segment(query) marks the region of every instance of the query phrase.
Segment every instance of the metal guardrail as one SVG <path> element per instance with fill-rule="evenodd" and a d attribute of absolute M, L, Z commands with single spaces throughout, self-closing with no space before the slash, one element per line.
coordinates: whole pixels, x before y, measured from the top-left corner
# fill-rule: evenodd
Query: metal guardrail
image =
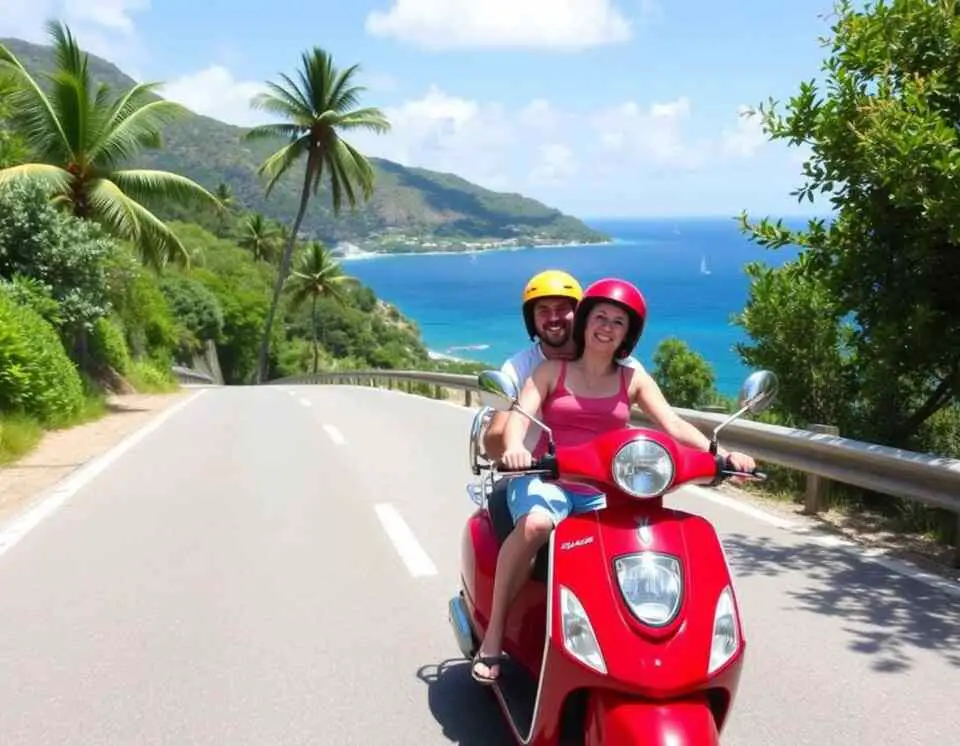
<path fill-rule="evenodd" d="M 171 371 L 180 383 L 204 383 L 215 384 L 216 382 L 212 377 L 205 373 L 176 365 L 171 367 Z"/>
<path fill-rule="evenodd" d="M 802 472 L 808 476 L 808 488 L 807 513 L 816 513 L 820 508 L 820 478 L 846 484 L 948 510 L 958 514 L 956 564 L 960 567 L 960 460 L 905 450 L 807 430 L 770 425 L 741 419 L 724 429 L 723 442 L 726 448 L 749 453 L 759 460 Z M 379 381 L 401 381 L 463 390 L 467 392 L 466 405 L 472 406 L 472 392 L 477 391 L 477 376 L 413 371 L 393 371 L 363 370 L 305 375 L 273 380 L 269 384 L 305 384 L 350 383 L 375 385 Z M 673 408 L 679 415 L 708 435 L 728 415 L 683 408 Z M 635 424 L 651 424 L 638 410 L 634 408 L 632 420 Z"/>

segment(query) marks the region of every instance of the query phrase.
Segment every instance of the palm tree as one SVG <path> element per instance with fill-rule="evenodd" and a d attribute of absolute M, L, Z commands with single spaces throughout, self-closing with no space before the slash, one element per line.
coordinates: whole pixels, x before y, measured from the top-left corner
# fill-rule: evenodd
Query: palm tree
<path fill-rule="evenodd" d="M 10 123 L 23 137 L 34 161 L 0 169 L 0 183 L 22 178 L 37 178 L 44 184 L 56 203 L 70 210 L 76 217 L 96 220 L 115 236 L 135 242 L 148 262 L 158 267 L 171 257 L 188 263 L 188 252 L 173 232 L 142 203 L 149 200 L 172 201 L 203 200 L 220 207 L 215 197 L 197 183 L 177 174 L 155 170 L 119 168 L 120 164 L 136 156 L 144 148 L 160 146 L 160 129 L 187 110 L 174 103 L 156 98 L 152 91 L 159 84 L 138 84 L 116 99 L 104 83 L 94 88 L 89 72 L 87 55 L 81 51 L 68 28 L 55 21 L 46 25 L 54 41 L 55 70 L 45 76 L 51 87 L 48 96 L 9 49 L 0 44 L 0 73 L 11 73 L 16 87 L 10 101 Z"/>
<path fill-rule="evenodd" d="M 364 128 L 380 133 L 388 132 L 390 124 L 378 108 L 355 108 L 363 88 L 352 83 L 359 68 L 357 64 L 341 71 L 334 66 L 331 55 L 316 46 L 312 51 L 302 53 L 298 84 L 283 74 L 281 84 L 267 82 L 268 90 L 253 99 L 252 107 L 276 114 L 285 121 L 254 127 L 243 136 L 246 140 L 284 138 L 289 142 L 264 161 L 257 172 L 268 179 L 266 190 L 267 198 L 276 183 L 302 156 L 306 158 L 299 208 L 285 246 L 261 343 L 255 382 L 260 383 L 266 374 L 268 348 L 272 327 L 282 288 L 288 274 L 294 246 L 311 194 L 315 194 L 326 171 L 328 176 L 334 214 L 339 213 L 345 195 L 352 209 L 357 208 L 355 185 L 359 185 L 366 200 L 373 193 L 374 173 L 370 162 L 341 136 L 341 132 Z"/>
<path fill-rule="evenodd" d="M 226 182 L 220 182 L 213 193 L 220 204 L 217 210 L 218 222 L 216 232 L 217 237 L 223 237 L 229 216 L 229 212 L 234 205 L 235 201 L 231 187 Z"/>
<path fill-rule="evenodd" d="M 312 241 L 301 254 L 298 266 L 292 274 L 292 284 L 291 308 L 298 310 L 309 297 L 312 302 L 311 312 L 313 349 L 313 374 L 317 373 L 319 357 L 317 303 L 320 297 L 331 297 L 342 305 L 347 302 L 343 291 L 345 286 L 356 282 L 355 278 L 343 274 L 341 266 L 333 258 L 332 254 L 319 241 Z"/>
<path fill-rule="evenodd" d="M 259 213 L 254 213 L 246 217 L 236 235 L 237 244 L 244 249 L 250 251 L 255 261 L 271 261 L 274 255 L 277 241 L 280 235 L 280 231 Z"/>

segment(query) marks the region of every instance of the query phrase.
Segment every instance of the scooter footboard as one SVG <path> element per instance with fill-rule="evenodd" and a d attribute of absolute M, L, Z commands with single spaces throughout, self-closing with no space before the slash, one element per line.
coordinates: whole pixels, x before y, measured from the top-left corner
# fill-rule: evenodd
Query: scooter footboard
<path fill-rule="evenodd" d="M 719 746 L 719 735 L 714 717 L 706 698 L 702 696 L 683 700 L 664 702 L 645 701 L 610 690 L 593 690 L 587 707 L 584 746 L 634 746 L 639 743 L 648 746 Z"/>

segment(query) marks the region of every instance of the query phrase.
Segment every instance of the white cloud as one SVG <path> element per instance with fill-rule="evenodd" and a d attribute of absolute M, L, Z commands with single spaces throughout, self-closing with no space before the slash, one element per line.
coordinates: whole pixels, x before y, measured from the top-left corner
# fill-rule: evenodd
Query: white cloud
<path fill-rule="evenodd" d="M 182 104 L 194 112 L 241 126 L 250 126 L 274 120 L 269 114 L 252 108 L 250 103 L 254 96 L 266 88 L 262 83 L 251 81 L 237 81 L 226 67 L 213 65 L 202 70 L 179 77 L 165 84 L 159 92 L 164 97 Z"/>
<path fill-rule="evenodd" d="M 526 181 L 535 186 L 562 186 L 579 172 L 579 164 L 571 148 L 565 144 L 551 143 L 540 146 L 537 150 L 538 158 Z"/>
<path fill-rule="evenodd" d="M 137 80 L 136 67 L 144 54 L 136 36 L 134 18 L 135 14 L 149 10 L 151 0 L 2 0 L 3 9 L 0 13 L 0 36 L 16 37 L 38 44 L 49 44 L 51 40 L 44 27 L 47 20 L 58 19 L 68 26 L 84 50 L 117 64 Z"/>
<path fill-rule="evenodd" d="M 708 155 L 701 144 L 691 142 L 684 136 L 683 125 L 691 116 L 691 103 L 687 97 L 682 97 L 665 103 L 654 103 L 645 108 L 632 100 L 600 111 L 591 118 L 591 127 L 596 132 L 601 151 L 609 158 L 614 157 L 622 164 L 685 168 L 695 168 L 703 165 Z"/>
<path fill-rule="evenodd" d="M 391 123 L 391 133 L 385 136 L 358 133 L 352 138 L 370 152 L 400 163 L 456 173 L 490 188 L 499 188 L 505 184 L 504 171 L 517 142 L 515 129 L 508 113 L 497 103 L 483 104 L 472 100 L 446 94 L 435 86 L 431 86 L 423 97 L 405 102 L 399 106 L 382 108 Z"/>
<path fill-rule="evenodd" d="M 762 128 L 762 121 L 758 112 L 754 112 L 747 105 L 740 105 L 737 110 L 738 117 L 736 125 L 733 129 L 728 128 L 723 131 L 722 150 L 724 154 L 739 157 L 752 157 L 769 141 Z"/>
<path fill-rule="evenodd" d="M 390 37 L 434 50 L 462 48 L 511 48 L 577 50 L 630 40 L 632 33 L 631 24 L 614 4 L 614 0 L 394 0 L 389 10 L 375 10 L 368 14 L 365 26 L 368 33 L 380 37 Z"/>
<path fill-rule="evenodd" d="M 131 12 L 148 10 L 150 6 L 150 0 L 63 0 L 63 13 L 68 17 L 80 22 L 88 21 L 99 26 L 126 34 L 131 34 L 134 30 L 134 22 L 131 16 Z"/>

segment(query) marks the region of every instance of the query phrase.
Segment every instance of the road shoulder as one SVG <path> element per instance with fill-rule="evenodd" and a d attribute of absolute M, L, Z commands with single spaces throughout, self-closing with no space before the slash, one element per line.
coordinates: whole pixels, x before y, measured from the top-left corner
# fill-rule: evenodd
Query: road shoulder
<path fill-rule="evenodd" d="M 37 447 L 19 461 L 0 468 L 0 524 L 29 507 L 45 491 L 93 459 L 109 451 L 126 437 L 144 426 L 164 411 L 195 393 L 192 389 L 182 388 L 175 392 L 167 394 L 130 394 L 109 396 L 107 414 L 95 421 L 65 429 L 46 432 Z"/>

